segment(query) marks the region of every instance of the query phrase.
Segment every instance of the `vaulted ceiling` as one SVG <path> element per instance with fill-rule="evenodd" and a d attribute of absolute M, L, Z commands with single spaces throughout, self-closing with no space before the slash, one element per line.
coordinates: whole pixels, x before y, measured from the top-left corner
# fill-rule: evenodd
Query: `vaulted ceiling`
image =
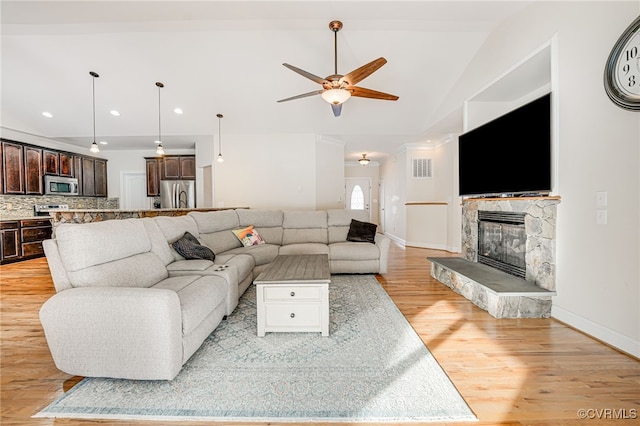
<path fill-rule="evenodd" d="M 148 149 L 158 137 L 158 81 L 165 85 L 160 94 L 162 137 L 165 149 L 193 147 L 196 140 L 209 139 L 218 131 L 217 113 L 223 114 L 223 133 L 271 134 L 308 133 L 345 143 L 345 159 L 356 160 L 364 151 L 372 158 L 382 158 L 398 151 L 403 144 L 442 140 L 449 133 L 461 131 L 461 117 L 438 117 L 439 107 L 492 29 L 531 2 L 517 1 L 143 1 L 1 1 L 2 47 L 1 125 L 87 148 L 93 139 L 91 70 L 101 75 L 95 82 L 97 139 L 109 142 L 102 149 Z M 344 104 L 340 118 L 334 117 L 330 107 L 319 95 L 282 103 L 277 100 L 319 89 L 319 85 L 282 66 L 285 62 L 324 78 L 334 72 L 334 35 L 327 24 L 338 18 L 344 25 L 337 38 L 337 73 L 344 74 L 381 56 L 389 62 L 357 85 L 399 96 L 398 102 L 352 98 Z M 184 111 L 180 116 L 172 111 L 178 106 Z M 121 112 L 119 117 L 109 114 L 112 109 Z M 44 110 L 53 114 L 52 118 L 43 117 Z"/>

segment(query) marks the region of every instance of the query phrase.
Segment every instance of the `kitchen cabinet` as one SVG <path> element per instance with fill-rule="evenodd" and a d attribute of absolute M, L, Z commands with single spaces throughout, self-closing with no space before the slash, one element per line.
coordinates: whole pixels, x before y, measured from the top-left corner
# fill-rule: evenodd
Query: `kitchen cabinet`
<path fill-rule="evenodd" d="M 20 221 L 21 260 L 29 258 L 40 257 L 44 255 L 44 252 L 42 246 L 42 241 L 51 238 L 52 232 L 52 226 L 49 219 L 26 219 Z"/>
<path fill-rule="evenodd" d="M 146 164 L 146 172 L 147 192 L 147 196 L 152 197 L 159 196 L 160 180 L 160 167 L 158 158 L 145 158 Z"/>
<path fill-rule="evenodd" d="M 7 141 L 2 141 L 2 166 L 3 194 L 24 194 L 25 190 L 24 167 L 24 147 L 20 144 Z"/>
<path fill-rule="evenodd" d="M 32 195 L 43 195 L 43 174 L 42 157 L 43 153 L 41 149 L 29 146 L 24 146 L 24 165 L 25 171 L 24 173 L 25 181 L 24 185 L 25 189 L 25 194 Z"/>
<path fill-rule="evenodd" d="M 21 253 L 20 236 L 19 229 L 20 225 L 19 221 L 2 221 L 0 224 L 0 263 L 4 263 L 12 261 L 19 260 Z"/>
<path fill-rule="evenodd" d="M 60 163 L 59 171 L 59 175 L 65 177 L 75 177 L 74 170 L 74 155 L 70 153 L 61 152 L 59 155 L 59 165 Z"/>
<path fill-rule="evenodd" d="M 47 150 L 42 150 L 43 166 L 45 176 L 46 175 L 53 175 L 57 176 L 60 174 L 59 165 L 59 154 L 57 151 Z"/>
<path fill-rule="evenodd" d="M 78 188 L 78 195 L 80 196 L 84 195 L 82 181 L 83 183 L 82 162 L 82 157 L 80 156 L 74 155 L 73 158 L 74 169 L 74 173 L 73 177 L 77 179 L 79 183 Z"/>
<path fill-rule="evenodd" d="M 52 226 L 49 218 L 34 218 L 28 219 L 4 221 L 0 221 L 0 263 L 2 264 L 39 257 L 43 257 L 44 253 L 41 242 L 52 237 Z"/>
<path fill-rule="evenodd" d="M 95 159 L 87 157 L 83 157 L 81 162 L 82 170 L 82 194 L 85 196 L 96 196 L 95 185 Z"/>
<path fill-rule="evenodd" d="M 195 156 L 180 156 L 180 167 L 181 179 L 195 179 L 195 173 L 196 167 Z"/>
<path fill-rule="evenodd" d="M 107 161 L 102 159 L 97 159 L 97 157 L 94 161 L 94 176 L 95 190 L 94 195 L 100 197 L 107 197 Z"/>

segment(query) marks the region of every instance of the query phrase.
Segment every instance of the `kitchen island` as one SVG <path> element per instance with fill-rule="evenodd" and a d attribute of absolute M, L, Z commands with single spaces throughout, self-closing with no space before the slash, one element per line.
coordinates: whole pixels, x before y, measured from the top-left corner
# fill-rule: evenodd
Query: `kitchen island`
<path fill-rule="evenodd" d="M 215 208 L 210 208 L 153 209 L 133 210 L 109 209 L 78 209 L 58 210 L 50 212 L 51 221 L 54 228 L 62 223 L 85 223 L 102 221 L 135 218 L 141 218 L 161 216 L 181 216 L 193 211 L 198 211 L 202 212 L 235 209 L 243 209 L 249 207 L 235 207 Z"/>

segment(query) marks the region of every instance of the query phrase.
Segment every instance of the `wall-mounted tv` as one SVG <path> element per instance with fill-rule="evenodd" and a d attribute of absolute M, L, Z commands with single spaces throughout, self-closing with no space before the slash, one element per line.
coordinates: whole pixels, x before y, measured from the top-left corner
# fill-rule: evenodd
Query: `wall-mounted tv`
<path fill-rule="evenodd" d="M 552 163 L 551 130 L 551 95 L 547 94 L 464 134 L 459 136 L 459 195 L 464 196 L 473 196 L 537 194 L 549 193 L 552 188 L 551 175 Z"/>

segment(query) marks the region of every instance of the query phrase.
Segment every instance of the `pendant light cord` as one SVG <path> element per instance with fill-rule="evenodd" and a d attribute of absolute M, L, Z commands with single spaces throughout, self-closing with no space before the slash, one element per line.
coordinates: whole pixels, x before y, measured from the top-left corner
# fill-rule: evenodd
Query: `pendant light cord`
<path fill-rule="evenodd" d="M 219 120 L 219 141 L 219 153 L 220 157 L 222 155 L 221 150 L 221 120 L 223 117 L 223 115 L 221 114 L 217 114 L 217 116 Z"/>

